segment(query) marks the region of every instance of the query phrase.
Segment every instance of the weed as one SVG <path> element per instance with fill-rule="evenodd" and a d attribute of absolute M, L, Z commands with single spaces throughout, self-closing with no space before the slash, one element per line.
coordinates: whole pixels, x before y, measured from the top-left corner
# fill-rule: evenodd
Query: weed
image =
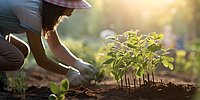
<path fill-rule="evenodd" d="M 9 84 L 10 88 L 15 92 L 13 93 L 20 94 L 24 94 L 27 88 L 26 79 L 26 73 L 24 72 L 25 73 L 20 73 L 14 76 L 8 78 L 9 82 Z"/>

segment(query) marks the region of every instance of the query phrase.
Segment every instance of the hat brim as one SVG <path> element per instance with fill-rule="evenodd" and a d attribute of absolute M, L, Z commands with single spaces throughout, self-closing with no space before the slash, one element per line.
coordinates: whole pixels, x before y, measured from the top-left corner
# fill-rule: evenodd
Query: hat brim
<path fill-rule="evenodd" d="M 57 0 L 43 0 L 45 1 L 52 4 L 63 7 L 68 8 L 83 9 L 91 8 L 91 6 L 87 1 L 83 0 L 59 0 L 61 1 Z"/>

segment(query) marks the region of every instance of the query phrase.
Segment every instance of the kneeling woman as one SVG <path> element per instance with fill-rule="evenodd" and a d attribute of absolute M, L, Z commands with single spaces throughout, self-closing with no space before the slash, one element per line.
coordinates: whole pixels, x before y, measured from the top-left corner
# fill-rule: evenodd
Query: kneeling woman
<path fill-rule="evenodd" d="M 59 39 L 58 34 L 56 27 L 59 22 L 62 18 L 62 16 L 70 16 L 74 9 L 88 8 L 91 6 L 84 0 L 0 0 L 0 70 L 3 75 L 5 71 L 12 71 L 20 69 L 23 64 L 25 59 L 29 52 L 29 46 L 38 65 L 43 68 L 52 72 L 60 74 L 65 75 L 73 86 L 86 85 L 92 80 L 94 79 L 94 75 L 97 71 L 95 67 L 88 63 L 83 61 L 72 54 L 68 48 L 63 45 Z M 60 63 L 52 60 L 48 58 L 43 47 L 42 43 L 41 36 L 44 36 L 47 42 L 50 49 L 56 57 L 65 63 Z M 10 33 L 22 33 L 25 32 L 28 40 L 28 45 L 20 39 Z M 66 64 L 70 66 L 66 66 Z"/>

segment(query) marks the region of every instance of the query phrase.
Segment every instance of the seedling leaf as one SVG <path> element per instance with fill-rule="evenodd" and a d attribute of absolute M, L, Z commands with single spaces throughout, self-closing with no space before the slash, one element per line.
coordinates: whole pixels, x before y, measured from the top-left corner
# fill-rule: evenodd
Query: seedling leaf
<path fill-rule="evenodd" d="M 170 62 L 173 62 L 174 60 L 174 58 L 173 57 L 163 56 L 161 58 L 166 60 Z"/>
<path fill-rule="evenodd" d="M 173 64 L 164 59 L 162 62 L 164 66 L 170 68 L 168 69 L 173 70 Z"/>
<path fill-rule="evenodd" d="M 172 63 L 169 63 L 168 65 L 170 70 L 173 70 L 174 68 Z"/>
<path fill-rule="evenodd" d="M 138 70 L 137 69 L 137 74 L 138 76 L 142 76 L 143 73 L 144 75 L 144 68 L 143 70 L 140 66 Z"/>
<path fill-rule="evenodd" d="M 161 49 L 161 45 L 151 44 L 153 45 L 148 46 L 147 49 L 153 52 L 157 51 Z"/>
<path fill-rule="evenodd" d="M 135 48 L 137 47 L 129 43 L 126 45 L 131 48 Z"/>
<path fill-rule="evenodd" d="M 61 92 L 65 93 L 69 88 L 69 83 L 67 79 L 63 79 L 61 82 L 60 89 Z"/>
<path fill-rule="evenodd" d="M 58 98 L 58 100 L 65 100 L 65 94 L 61 94 Z"/>
<path fill-rule="evenodd" d="M 116 56 L 115 52 L 110 52 L 106 55 L 113 57 L 117 57 Z"/>
<path fill-rule="evenodd" d="M 50 82 L 50 88 L 51 92 L 55 94 L 59 94 L 60 92 L 58 85 L 54 82 Z"/>
<path fill-rule="evenodd" d="M 112 63 L 115 59 L 111 58 L 107 60 L 102 64 L 108 64 Z"/>
<path fill-rule="evenodd" d="M 105 75 L 105 70 L 103 69 L 102 71 L 98 71 L 96 81 L 98 82 L 102 81 L 102 80 Z"/>

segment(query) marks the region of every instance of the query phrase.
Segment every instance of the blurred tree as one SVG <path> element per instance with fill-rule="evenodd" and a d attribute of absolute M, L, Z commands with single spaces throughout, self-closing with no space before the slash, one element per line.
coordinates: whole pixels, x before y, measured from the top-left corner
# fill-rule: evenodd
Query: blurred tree
<path fill-rule="evenodd" d="M 186 1 L 188 5 L 187 5 L 186 9 L 191 9 L 191 15 L 192 19 L 191 17 L 190 28 L 191 30 L 190 31 L 196 34 L 196 36 L 200 37 L 200 5 L 199 7 L 200 3 L 200 0 L 184 0 Z"/>
<path fill-rule="evenodd" d="M 98 0 L 99 1 L 87 0 L 91 2 L 92 7 L 91 9 L 77 10 L 79 9 L 75 10 L 75 11 L 71 17 L 69 18 L 64 19 L 62 23 L 59 25 L 58 29 L 60 32 L 61 33 L 66 33 L 70 35 L 62 35 L 63 37 L 67 36 L 71 36 L 77 38 L 91 36 L 96 36 L 100 35 L 98 34 L 102 28 L 103 27 L 102 22 L 104 22 L 104 20 L 102 18 L 102 13 L 103 7 L 102 2 L 104 1 Z"/>

